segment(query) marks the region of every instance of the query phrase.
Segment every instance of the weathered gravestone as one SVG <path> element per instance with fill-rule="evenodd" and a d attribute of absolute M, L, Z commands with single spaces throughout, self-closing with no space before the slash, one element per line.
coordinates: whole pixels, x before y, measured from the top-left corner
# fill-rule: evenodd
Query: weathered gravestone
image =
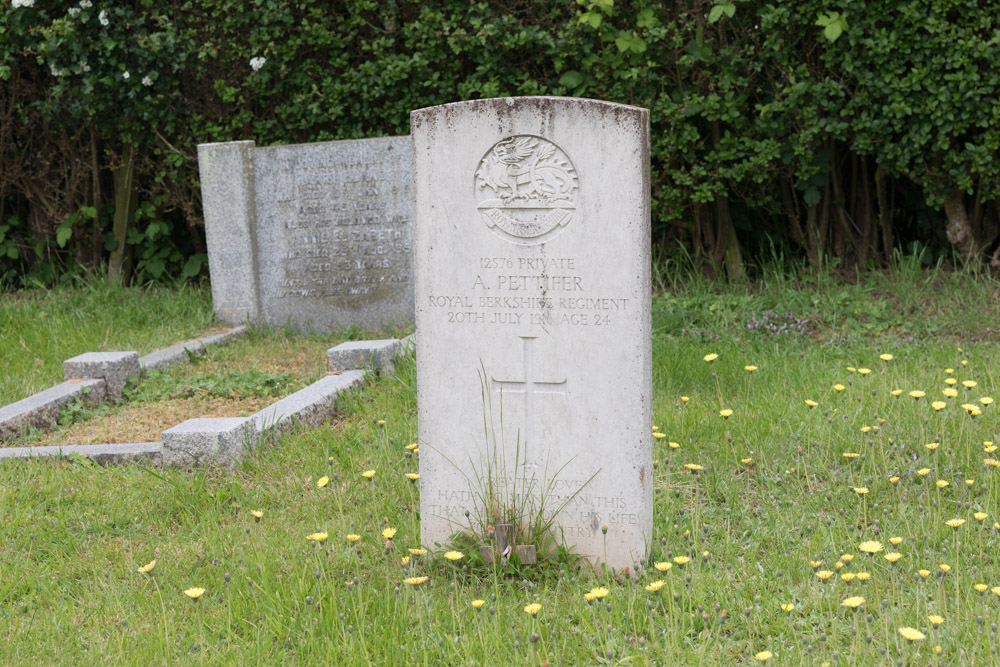
<path fill-rule="evenodd" d="M 217 317 L 235 324 L 252 321 L 318 331 L 354 326 L 370 329 L 413 322 L 412 244 L 412 145 L 408 136 L 257 148 L 252 140 L 199 145 L 199 157 L 213 302 Z"/>
<path fill-rule="evenodd" d="M 422 540 L 427 544 L 446 541 L 453 532 L 470 529 L 484 538 L 487 524 L 522 524 L 560 508 L 552 535 L 572 546 L 576 552 L 617 569 L 634 564 L 646 555 L 652 530 L 651 321 L 648 110 L 629 106 L 571 98 L 509 98 L 463 102 L 413 111 L 411 121 L 415 155 L 415 266 Z"/>

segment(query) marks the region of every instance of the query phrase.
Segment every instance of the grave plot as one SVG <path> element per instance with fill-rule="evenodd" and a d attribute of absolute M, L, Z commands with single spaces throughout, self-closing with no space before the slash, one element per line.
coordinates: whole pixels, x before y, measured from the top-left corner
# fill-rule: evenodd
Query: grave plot
<path fill-rule="evenodd" d="M 318 380 L 327 369 L 326 353 L 331 344 L 330 339 L 262 333 L 167 369 L 148 371 L 138 386 L 126 388 L 121 403 L 89 407 L 82 401 L 72 401 L 60 413 L 60 425 L 54 429 L 21 436 L 3 444 L 10 446 L 46 446 L 159 441 L 161 432 L 191 418 L 248 417 L 280 399 Z"/>

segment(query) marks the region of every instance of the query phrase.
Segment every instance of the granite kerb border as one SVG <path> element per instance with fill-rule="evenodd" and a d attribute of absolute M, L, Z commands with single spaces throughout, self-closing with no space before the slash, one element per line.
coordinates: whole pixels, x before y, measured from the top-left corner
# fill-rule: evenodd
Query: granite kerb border
<path fill-rule="evenodd" d="M 274 444 L 278 439 L 298 426 L 317 426 L 335 411 L 339 399 L 345 394 L 361 387 L 377 374 L 377 369 L 366 367 L 329 373 L 310 385 L 278 401 L 248 417 L 234 418 L 192 418 L 161 433 L 161 443 L 113 443 L 94 445 L 73 445 L 0 448 L 0 461 L 12 459 L 75 455 L 83 456 L 101 465 L 108 465 L 140 462 L 187 467 L 210 465 L 231 469 L 252 449 L 263 444 Z M 412 350 L 413 334 L 402 339 L 390 339 L 395 357 Z"/>
<path fill-rule="evenodd" d="M 241 325 L 160 349 L 141 357 L 135 352 L 88 352 L 63 361 L 64 382 L 5 406 L 0 406 L 0 440 L 10 439 L 30 428 L 45 429 L 55 424 L 63 407 L 72 400 L 82 400 L 91 408 L 105 401 L 119 399 L 129 377 L 139 377 L 148 370 L 166 367 L 186 362 L 191 356 L 204 353 L 208 345 L 224 345 L 246 334 L 247 328 Z"/>

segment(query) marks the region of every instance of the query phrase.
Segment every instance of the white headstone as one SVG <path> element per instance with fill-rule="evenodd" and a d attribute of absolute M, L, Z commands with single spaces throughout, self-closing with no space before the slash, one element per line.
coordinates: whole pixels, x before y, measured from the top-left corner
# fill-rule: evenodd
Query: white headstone
<path fill-rule="evenodd" d="M 213 302 L 217 317 L 234 325 L 250 321 L 321 331 L 354 326 L 370 329 L 413 322 L 412 241 L 412 145 L 408 137 L 382 138 L 256 148 L 252 141 L 199 145 L 199 157 Z"/>
<path fill-rule="evenodd" d="M 442 543 L 459 530 L 483 534 L 487 525 L 506 521 L 488 506 L 513 508 L 515 524 L 562 507 L 551 535 L 581 554 L 615 568 L 633 565 L 647 555 L 652 529 L 652 501 L 649 122 L 648 110 L 630 106 L 573 98 L 508 98 L 471 101 L 417 110 L 410 115 L 414 149 L 415 226 L 414 247 L 422 538 L 425 544 Z"/>

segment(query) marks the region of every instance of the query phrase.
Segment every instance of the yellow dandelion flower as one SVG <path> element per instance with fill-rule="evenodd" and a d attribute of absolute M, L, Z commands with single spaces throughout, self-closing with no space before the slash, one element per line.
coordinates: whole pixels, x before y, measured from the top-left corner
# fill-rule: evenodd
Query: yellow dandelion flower
<path fill-rule="evenodd" d="M 957 397 L 958 393 L 955 389 L 951 388 L 947 388 L 942 390 L 942 394 L 949 398 L 953 398 Z"/>
<path fill-rule="evenodd" d="M 871 369 L 863 367 L 857 369 L 858 374 L 862 375 L 863 376 L 871 373 Z"/>
<path fill-rule="evenodd" d="M 854 492 L 859 495 L 863 495 L 867 494 L 869 490 L 868 489 L 867 487 L 852 487 Z"/>
<path fill-rule="evenodd" d="M 704 468 L 702 465 L 690 463 L 687 463 L 683 466 L 687 469 L 693 472 L 698 472 L 704 470 Z"/>
<path fill-rule="evenodd" d="M 985 593 L 989 588 L 986 584 L 980 583 L 978 583 L 973 586 L 974 590 L 975 590 L 980 593 Z"/>
<path fill-rule="evenodd" d="M 411 557 L 409 556 L 403 556 L 405 557 L 401 557 L 401 564 L 404 568 L 405 567 L 410 563 Z"/>
<path fill-rule="evenodd" d="M 851 572 L 846 572 L 840 575 L 841 580 L 845 582 L 845 583 L 849 583 L 855 579 L 856 575 Z"/>
<path fill-rule="evenodd" d="M 985 406 L 988 405 L 992 404 L 994 402 L 992 397 L 988 396 L 984 396 L 978 399 L 981 404 Z"/>
<path fill-rule="evenodd" d="M 812 561 L 809 561 L 809 564 L 814 570 L 822 565 L 822 561 L 820 560 L 816 560 Z"/>
<path fill-rule="evenodd" d="M 960 407 L 968 412 L 978 411 L 978 406 L 968 403 L 963 403 Z"/>
<path fill-rule="evenodd" d="M 849 372 L 853 373 L 857 371 L 856 367 L 848 366 L 847 365 L 846 370 Z"/>
<path fill-rule="evenodd" d="M 947 564 L 943 563 L 942 563 L 938 565 L 939 569 L 942 573 L 947 573 L 951 570 L 951 566 Z"/>
<path fill-rule="evenodd" d="M 773 655 L 772 651 L 764 650 L 756 653 L 754 657 L 761 662 L 765 662 L 770 659 Z"/>
<path fill-rule="evenodd" d="M 940 445 L 940 443 L 936 442 L 931 443 L 925 444 L 925 448 L 932 451 L 937 449 Z"/>
<path fill-rule="evenodd" d="M 929 576 L 930 575 L 930 571 L 925 569 L 921 569 L 917 571 L 917 573 L 921 578 L 925 578 Z"/>
<path fill-rule="evenodd" d="M 837 384 L 833 385 L 833 389 L 838 392 L 840 392 L 844 391 L 845 387 L 843 384 Z"/>
<path fill-rule="evenodd" d="M 388 539 L 386 540 L 392 539 L 395 535 L 398 529 L 387 527 L 382 530 L 382 534 L 383 538 Z"/>
<path fill-rule="evenodd" d="M 940 411 L 944 409 L 948 404 L 943 401 L 935 401 L 931 403 L 931 407 L 936 411 Z"/>
<path fill-rule="evenodd" d="M 655 425 L 652 426 L 652 431 L 655 432 L 659 430 L 659 426 Z"/>
<path fill-rule="evenodd" d="M 471 602 L 471 606 L 476 609 L 480 609 L 484 606 L 485 602 L 485 600 L 481 599 L 476 599 L 472 601 Z"/>
<path fill-rule="evenodd" d="M 890 394 L 897 398 L 903 393 L 901 389 L 895 389 L 890 392 Z"/>
<path fill-rule="evenodd" d="M 413 482 L 418 480 L 420 476 L 419 473 L 408 472 L 403 475 L 410 481 Z"/>
<path fill-rule="evenodd" d="M 426 554 L 428 550 L 421 548 L 409 548 L 408 550 L 411 555 L 416 556 L 421 556 Z"/>
<path fill-rule="evenodd" d="M 665 584 L 664 580 L 657 580 L 652 582 L 651 582 L 645 586 L 645 590 L 652 592 L 657 592 L 662 589 Z"/>
<path fill-rule="evenodd" d="M 893 355 L 888 353 L 884 353 L 880 355 L 879 354 L 879 358 L 884 361 L 890 361 L 894 359 Z"/>
<path fill-rule="evenodd" d="M 982 450 L 986 453 L 992 453 L 996 451 L 997 450 L 997 446 L 991 444 L 987 446 Z"/>
<path fill-rule="evenodd" d="M 592 592 L 588 592 L 583 594 L 584 599 L 589 603 L 593 601 L 595 597 Z"/>
<path fill-rule="evenodd" d="M 997 586 L 990 589 L 996 596 L 1000 597 L 1000 586 Z"/>
<path fill-rule="evenodd" d="M 944 618 L 940 616 L 936 615 L 929 615 L 928 618 L 929 622 L 936 628 L 944 622 Z"/>
<path fill-rule="evenodd" d="M 884 558 L 891 563 L 896 563 L 901 557 L 902 559 L 902 554 L 898 552 L 889 552 L 884 555 Z"/>
<path fill-rule="evenodd" d="M 709 353 L 703 357 L 703 360 L 707 362 L 711 362 L 717 359 L 720 356 L 716 353 Z"/>
<path fill-rule="evenodd" d="M 867 425 L 863 425 L 859 430 L 863 433 L 867 433 L 872 430 L 872 427 L 871 427 Z"/>
<path fill-rule="evenodd" d="M 985 512 L 980 511 L 975 513 L 973 515 L 976 520 L 981 522 L 985 520 L 989 515 Z"/>
<path fill-rule="evenodd" d="M 464 553 L 457 551 L 449 551 L 443 554 L 444 558 L 453 562 L 455 562 L 464 558 Z"/>
<path fill-rule="evenodd" d="M 871 574 L 868 572 L 858 572 L 856 575 L 857 580 L 862 582 L 866 581 L 871 578 Z"/>
<path fill-rule="evenodd" d="M 909 627 L 902 627 L 898 629 L 899 634 L 905 639 L 909 641 L 923 641 L 926 637 L 923 633 L 916 629 Z"/>
<path fill-rule="evenodd" d="M 954 378 L 949 377 L 944 380 L 945 383 L 950 386 L 955 385 L 956 385 L 958 381 Z"/>
<path fill-rule="evenodd" d="M 145 574 L 147 574 L 153 570 L 157 564 L 157 560 L 154 559 L 145 565 L 138 568 L 138 572 Z"/>
<path fill-rule="evenodd" d="M 897 476 L 892 476 L 894 477 L 890 477 L 889 480 L 891 484 L 896 484 L 899 480 L 900 478 Z"/>
<path fill-rule="evenodd" d="M 843 457 L 849 459 L 855 459 L 861 456 L 857 453 L 851 452 L 847 452 L 842 454 Z"/>
<path fill-rule="evenodd" d="M 1000 462 L 992 458 L 984 458 L 984 464 L 990 467 L 1000 467 Z"/>
<path fill-rule="evenodd" d="M 976 387 L 978 383 L 976 381 L 972 380 L 963 380 L 961 384 L 967 389 L 970 389 Z"/>
<path fill-rule="evenodd" d="M 680 399 L 682 403 L 686 403 L 690 401 L 690 398 L 687 396 L 680 396 Z"/>
<path fill-rule="evenodd" d="M 417 586 L 427 582 L 430 578 L 427 576 L 419 576 L 415 577 L 410 577 L 403 579 L 403 583 L 404 583 L 410 586 Z"/>
<path fill-rule="evenodd" d="M 964 519 L 955 518 L 945 521 L 946 525 L 954 529 L 956 529 L 963 525 L 967 521 Z"/>
<path fill-rule="evenodd" d="M 408 451 L 412 451 L 418 448 L 418 444 L 416 443 L 411 443 L 407 445 L 406 445 L 405 449 Z"/>
<path fill-rule="evenodd" d="M 795 609 L 795 604 L 793 603 L 784 603 L 780 605 L 780 607 L 784 612 L 789 613 Z"/>
<path fill-rule="evenodd" d="M 329 482 L 330 481 L 328 476 L 323 476 L 317 480 L 316 484 L 318 488 L 322 488 L 326 486 Z"/>
<path fill-rule="evenodd" d="M 205 589 L 200 587 L 193 587 L 188 589 L 184 590 L 184 594 L 195 601 L 205 593 Z"/>
<path fill-rule="evenodd" d="M 974 485 L 975 481 L 976 480 L 970 479 L 966 479 L 965 482 L 966 485 L 970 487 Z"/>
<path fill-rule="evenodd" d="M 758 368 L 757 366 L 753 365 L 746 365 L 745 367 L 744 365 L 744 370 L 751 373 L 757 370 Z"/>
<path fill-rule="evenodd" d="M 952 374 L 954 373 L 954 369 L 952 368 L 946 368 L 944 372 L 947 374 Z"/>
<path fill-rule="evenodd" d="M 676 449 L 681 447 L 680 443 L 674 441 L 670 441 L 669 440 L 668 445 L 671 449 Z"/>
<path fill-rule="evenodd" d="M 856 609 L 861 606 L 865 603 L 865 598 L 860 596 L 851 596 L 842 600 L 841 605 L 852 609 Z"/>
<path fill-rule="evenodd" d="M 690 557 L 686 556 L 676 556 L 673 560 L 677 565 L 682 566 L 691 561 Z"/>
<path fill-rule="evenodd" d="M 733 410 L 731 409 L 723 409 L 719 411 L 719 415 L 727 419 L 733 414 Z"/>
<path fill-rule="evenodd" d="M 347 540 L 352 543 L 357 542 L 362 538 L 359 534 L 347 534 L 346 537 Z"/>
<path fill-rule="evenodd" d="M 383 419 L 378 419 L 377 422 L 378 425 L 385 425 L 386 421 Z"/>
<path fill-rule="evenodd" d="M 752 457 L 748 457 L 740 460 L 741 463 L 745 465 L 750 464 L 752 461 Z"/>
<path fill-rule="evenodd" d="M 528 615 L 536 616 L 541 609 L 541 603 L 532 603 L 524 606 L 524 612 L 530 614 Z"/>
<path fill-rule="evenodd" d="M 883 546 L 881 542 L 872 540 L 864 542 L 859 545 L 859 550 L 871 554 L 877 553 L 883 550 Z"/>
<path fill-rule="evenodd" d="M 842 569 L 845 565 L 843 561 L 838 561 L 834 566 L 835 570 L 838 570 Z"/>
<path fill-rule="evenodd" d="M 943 489 L 950 485 L 949 484 L 946 480 L 938 480 L 935 482 L 936 486 L 940 489 Z"/>
<path fill-rule="evenodd" d="M 595 599 L 602 599 L 609 594 L 609 589 L 605 587 L 595 587 L 590 592 Z"/>
<path fill-rule="evenodd" d="M 846 562 L 850 562 L 853 560 L 854 556 L 853 554 L 846 553 L 840 556 L 841 560 Z"/>
<path fill-rule="evenodd" d="M 361 473 L 361 476 L 365 478 L 365 479 L 372 480 L 376 473 L 376 471 L 372 469 L 370 470 L 366 470 Z"/>
<path fill-rule="evenodd" d="M 820 570 L 815 573 L 818 578 L 824 581 L 828 580 L 832 577 L 834 573 L 828 570 Z"/>
<path fill-rule="evenodd" d="M 916 471 L 918 475 L 923 476 L 925 476 L 931 472 L 931 470 L 930 469 L 925 467 L 920 469 Z"/>
<path fill-rule="evenodd" d="M 669 570 L 673 567 L 672 563 L 666 561 L 662 562 L 658 562 L 653 565 L 658 571 L 665 572 Z"/>
<path fill-rule="evenodd" d="M 665 433 L 659 432 L 653 432 L 653 437 L 657 439 L 661 439 L 667 437 Z"/>
<path fill-rule="evenodd" d="M 804 402 L 809 408 L 813 408 L 817 406 L 818 404 L 817 402 L 810 399 L 806 399 Z"/>
<path fill-rule="evenodd" d="M 913 390 L 908 393 L 908 395 L 915 399 L 918 399 L 924 396 L 925 396 L 925 392 L 924 392 L 920 390 Z"/>
<path fill-rule="evenodd" d="M 316 532 L 307 536 L 306 540 L 317 542 L 321 542 L 325 541 L 328 537 L 328 533 L 324 532 Z"/>

